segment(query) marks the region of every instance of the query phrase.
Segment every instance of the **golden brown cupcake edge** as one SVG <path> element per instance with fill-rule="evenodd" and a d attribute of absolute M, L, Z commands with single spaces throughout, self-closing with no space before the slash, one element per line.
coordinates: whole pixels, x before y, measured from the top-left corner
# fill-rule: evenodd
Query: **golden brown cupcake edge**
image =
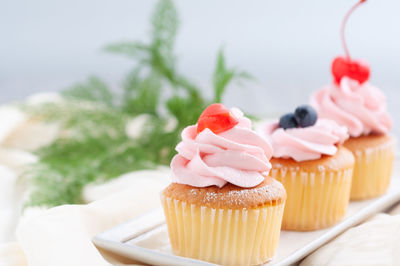
<path fill-rule="evenodd" d="M 397 140 L 391 135 L 375 135 L 371 134 L 369 135 L 356 137 L 352 137 L 347 140 L 344 144 L 345 147 L 353 151 L 362 150 L 369 148 L 373 148 L 386 144 L 391 144 Z"/>
<path fill-rule="evenodd" d="M 282 184 L 276 180 L 270 177 L 265 177 L 264 181 L 255 187 L 247 188 L 240 187 L 229 183 L 222 187 L 212 186 L 201 188 L 183 184 L 173 183 L 163 190 L 162 195 L 165 197 L 185 202 L 188 204 L 192 204 L 214 208 L 233 209 L 252 209 L 268 205 L 272 206 L 282 204 L 286 198 L 286 193 Z"/>
<path fill-rule="evenodd" d="M 298 162 L 289 157 L 288 159 L 282 158 L 272 158 L 270 162 L 271 162 L 273 169 L 286 168 L 290 169 L 291 168 L 300 169 L 307 172 L 313 172 L 323 170 L 329 170 L 331 171 L 347 169 L 353 167 L 355 160 L 353 155 L 351 151 L 344 147 L 345 146 L 339 145 L 337 152 L 333 156 L 323 155 L 320 159 L 310 160 Z"/>

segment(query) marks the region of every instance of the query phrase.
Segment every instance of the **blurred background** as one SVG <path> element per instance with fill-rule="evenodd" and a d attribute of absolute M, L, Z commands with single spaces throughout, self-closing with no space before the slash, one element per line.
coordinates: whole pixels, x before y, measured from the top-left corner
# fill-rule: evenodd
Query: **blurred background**
<path fill-rule="evenodd" d="M 307 0 L 297 1 L 274 1 L 257 0 L 251 1 L 213 0 L 175 0 L 182 23 L 177 37 L 176 52 L 179 56 L 179 68 L 205 89 L 205 95 L 211 95 L 211 78 L 218 49 L 224 46 L 228 64 L 247 71 L 257 78 L 257 82 L 246 83 L 245 87 L 230 86 L 225 98 L 225 103 L 230 106 L 237 106 L 251 113 L 262 115 L 272 115 L 293 110 L 298 104 L 307 102 L 310 93 L 331 81 L 330 64 L 333 57 L 343 52 L 340 40 L 340 27 L 343 16 L 355 1 L 342 0 L 328 1 Z M 23 99 L 31 94 L 42 91 L 57 91 L 77 82 L 83 81 L 90 75 L 98 75 L 115 87 L 119 86 L 122 78 L 133 64 L 128 59 L 105 53 L 100 49 L 106 44 L 122 40 L 147 40 L 149 28 L 149 18 L 156 1 L 121 0 L 117 1 L 95 0 L 78 1 L 26 0 L 2 1 L 0 13 L 0 103 Z M 400 121 L 400 91 L 398 87 L 400 83 L 400 1 L 392 0 L 381 1 L 370 0 L 351 17 L 347 30 L 348 46 L 353 57 L 366 59 L 371 64 L 372 72 L 371 82 L 387 94 L 389 109 L 395 120 L 395 133 L 400 136 L 400 127 L 396 121 Z"/>

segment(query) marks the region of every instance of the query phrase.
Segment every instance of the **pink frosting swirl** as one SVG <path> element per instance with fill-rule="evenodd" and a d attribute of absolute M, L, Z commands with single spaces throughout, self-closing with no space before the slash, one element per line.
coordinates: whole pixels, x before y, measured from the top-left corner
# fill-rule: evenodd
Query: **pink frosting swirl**
<path fill-rule="evenodd" d="M 278 128 L 278 122 L 275 122 L 264 125 L 262 130 L 270 140 L 273 146 L 273 157 L 278 158 L 292 158 L 296 161 L 301 161 L 312 160 L 321 158 L 322 154 L 329 155 L 334 155 L 337 150 L 336 144 L 342 143 L 349 137 L 347 133 L 347 128 L 343 126 L 339 126 L 334 120 L 318 119 L 315 125 L 303 128 L 292 128 L 284 130 L 283 128 Z"/>
<path fill-rule="evenodd" d="M 182 133 L 182 141 L 177 145 L 176 149 L 178 152 L 171 161 L 172 177 L 173 182 L 199 187 L 205 187 L 215 185 L 221 188 L 228 182 L 241 187 L 254 187 L 261 183 L 271 168 L 269 160 L 272 155 L 272 147 L 266 140 L 255 132 L 251 130 L 251 122 L 248 118 L 244 117 L 242 112 L 238 109 L 232 107 L 231 114 L 237 118 L 239 123 L 231 129 L 215 135 L 208 127 L 197 135 L 197 125 L 190 126 L 184 129 Z"/>
<path fill-rule="evenodd" d="M 348 128 L 349 134 L 353 137 L 357 137 L 361 135 L 367 135 L 371 133 L 378 134 L 386 134 L 391 130 L 392 124 L 392 120 L 386 109 L 386 99 L 384 94 L 377 88 L 366 82 L 360 85 L 357 81 L 344 77 L 341 81 L 340 86 L 333 84 L 322 89 L 314 93 L 311 97 L 311 105 L 317 110 L 319 117 L 324 118 L 332 119 Z"/>

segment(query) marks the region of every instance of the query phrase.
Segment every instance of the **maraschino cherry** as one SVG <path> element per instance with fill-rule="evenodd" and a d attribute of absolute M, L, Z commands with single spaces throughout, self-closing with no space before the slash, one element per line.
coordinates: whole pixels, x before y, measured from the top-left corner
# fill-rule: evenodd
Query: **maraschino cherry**
<path fill-rule="evenodd" d="M 202 132 L 205 128 L 209 128 L 213 133 L 218 134 L 228 130 L 232 128 L 239 123 L 238 119 L 231 115 L 230 109 L 229 111 L 223 104 L 215 103 L 210 105 L 203 111 L 198 120 L 197 125 L 197 133 Z"/>
<path fill-rule="evenodd" d="M 341 36 L 343 45 L 346 55 L 337 57 L 333 60 L 332 67 L 332 73 L 337 84 L 340 84 L 341 79 L 345 76 L 358 81 L 361 84 L 368 80 L 370 75 L 370 68 L 367 62 L 360 60 L 351 59 L 347 45 L 345 39 L 345 27 L 348 20 L 353 11 L 359 7 L 363 3 L 367 0 L 359 0 L 359 2 L 354 5 L 348 12 L 344 18 L 342 25 L 341 32 Z"/>

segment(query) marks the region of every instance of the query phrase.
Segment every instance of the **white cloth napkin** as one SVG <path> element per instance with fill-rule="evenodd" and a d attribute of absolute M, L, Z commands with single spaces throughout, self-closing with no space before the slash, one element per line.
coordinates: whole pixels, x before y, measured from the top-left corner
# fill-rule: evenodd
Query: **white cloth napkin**
<path fill-rule="evenodd" d="M 24 266 L 28 265 L 23 252 L 18 243 L 14 242 L 6 244 L 0 244 L 0 266 Z"/>
<path fill-rule="evenodd" d="M 0 243 L 7 241 L 11 241 L 15 240 L 15 234 L 14 234 L 17 222 L 21 212 L 22 198 L 25 183 L 20 180 L 19 176 L 26 166 L 37 161 L 37 157 L 31 153 L 21 150 L 0 148 Z"/>
<path fill-rule="evenodd" d="M 11 169 L 7 167 L 0 165 L 0 243 L 2 242 L 11 241 L 13 238 L 13 233 L 15 229 L 16 217 L 15 208 L 16 210 L 15 197 L 15 188 L 17 180 L 17 173 Z"/>
<path fill-rule="evenodd" d="M 16 108 L 9 106 L 4 106 L 0 107 L 0 144 L 3 144 L 7 139 L 12 132 L 22 124 L 26 121 L 26 115 L 22 112 Z"/>
<path fill-rule="evenodd" d="M 168 171 L 161 170 L 153 171 L 140 171 L 125 175 L 119 180 L 115 180 L 110 184 L 87 188 L 86 193 L 92 193 L 96 190 L 104 190 L 107 197 L 85 205 L 65 205 L 45 210 L 28 210 L 21 220 L 17 229 L 18 245 L 14 243 L 0 249 L 0 265 L 11 261 L 16 265 L 24 265 L 25 260 L 31 266 L 60 266 L 117 265 L 133 262 L 121 260 L 109 254 L 100 252 L 91 242 L 93 236 L 107 229 L 160 206 L 159 191 L 169 183 Z M 117 193 L 109 192 L 115 190 L 115 186 L 119 188 Z M 121 182 L 125 185 L 125 189 L 120 189 Z M 105 185 L 110 189 L 105 191 Z M 21 254 L 25 255 L 21 259 Z"/>
<path fill-rule="evenodd" d="M 59 132 L 59 126 L 55 124 L 44 123 L 40 120 L 34 119 L 13 105 L 0 106 L 0 147 L 13 148 L 29 151 L 33 151 L 42 146 L 51 143 L 57 136 Z M 32 105 L 44 102 L 55 102 L 58 97 L 52 94 L 45 93 L 43 94 L 34 95 L 26 102 Z"/>
<path fill-rule="evenodd" d="M 400 265 L 400 215 L 391 216 L 386 214 L 379 214 L 369 221 L 348 230 L 344 233 L 306 258 L 299 266 L 318 266 L 322 265 L 329 266 L 343 266 L 358 265 L 371 266 Z"/>

